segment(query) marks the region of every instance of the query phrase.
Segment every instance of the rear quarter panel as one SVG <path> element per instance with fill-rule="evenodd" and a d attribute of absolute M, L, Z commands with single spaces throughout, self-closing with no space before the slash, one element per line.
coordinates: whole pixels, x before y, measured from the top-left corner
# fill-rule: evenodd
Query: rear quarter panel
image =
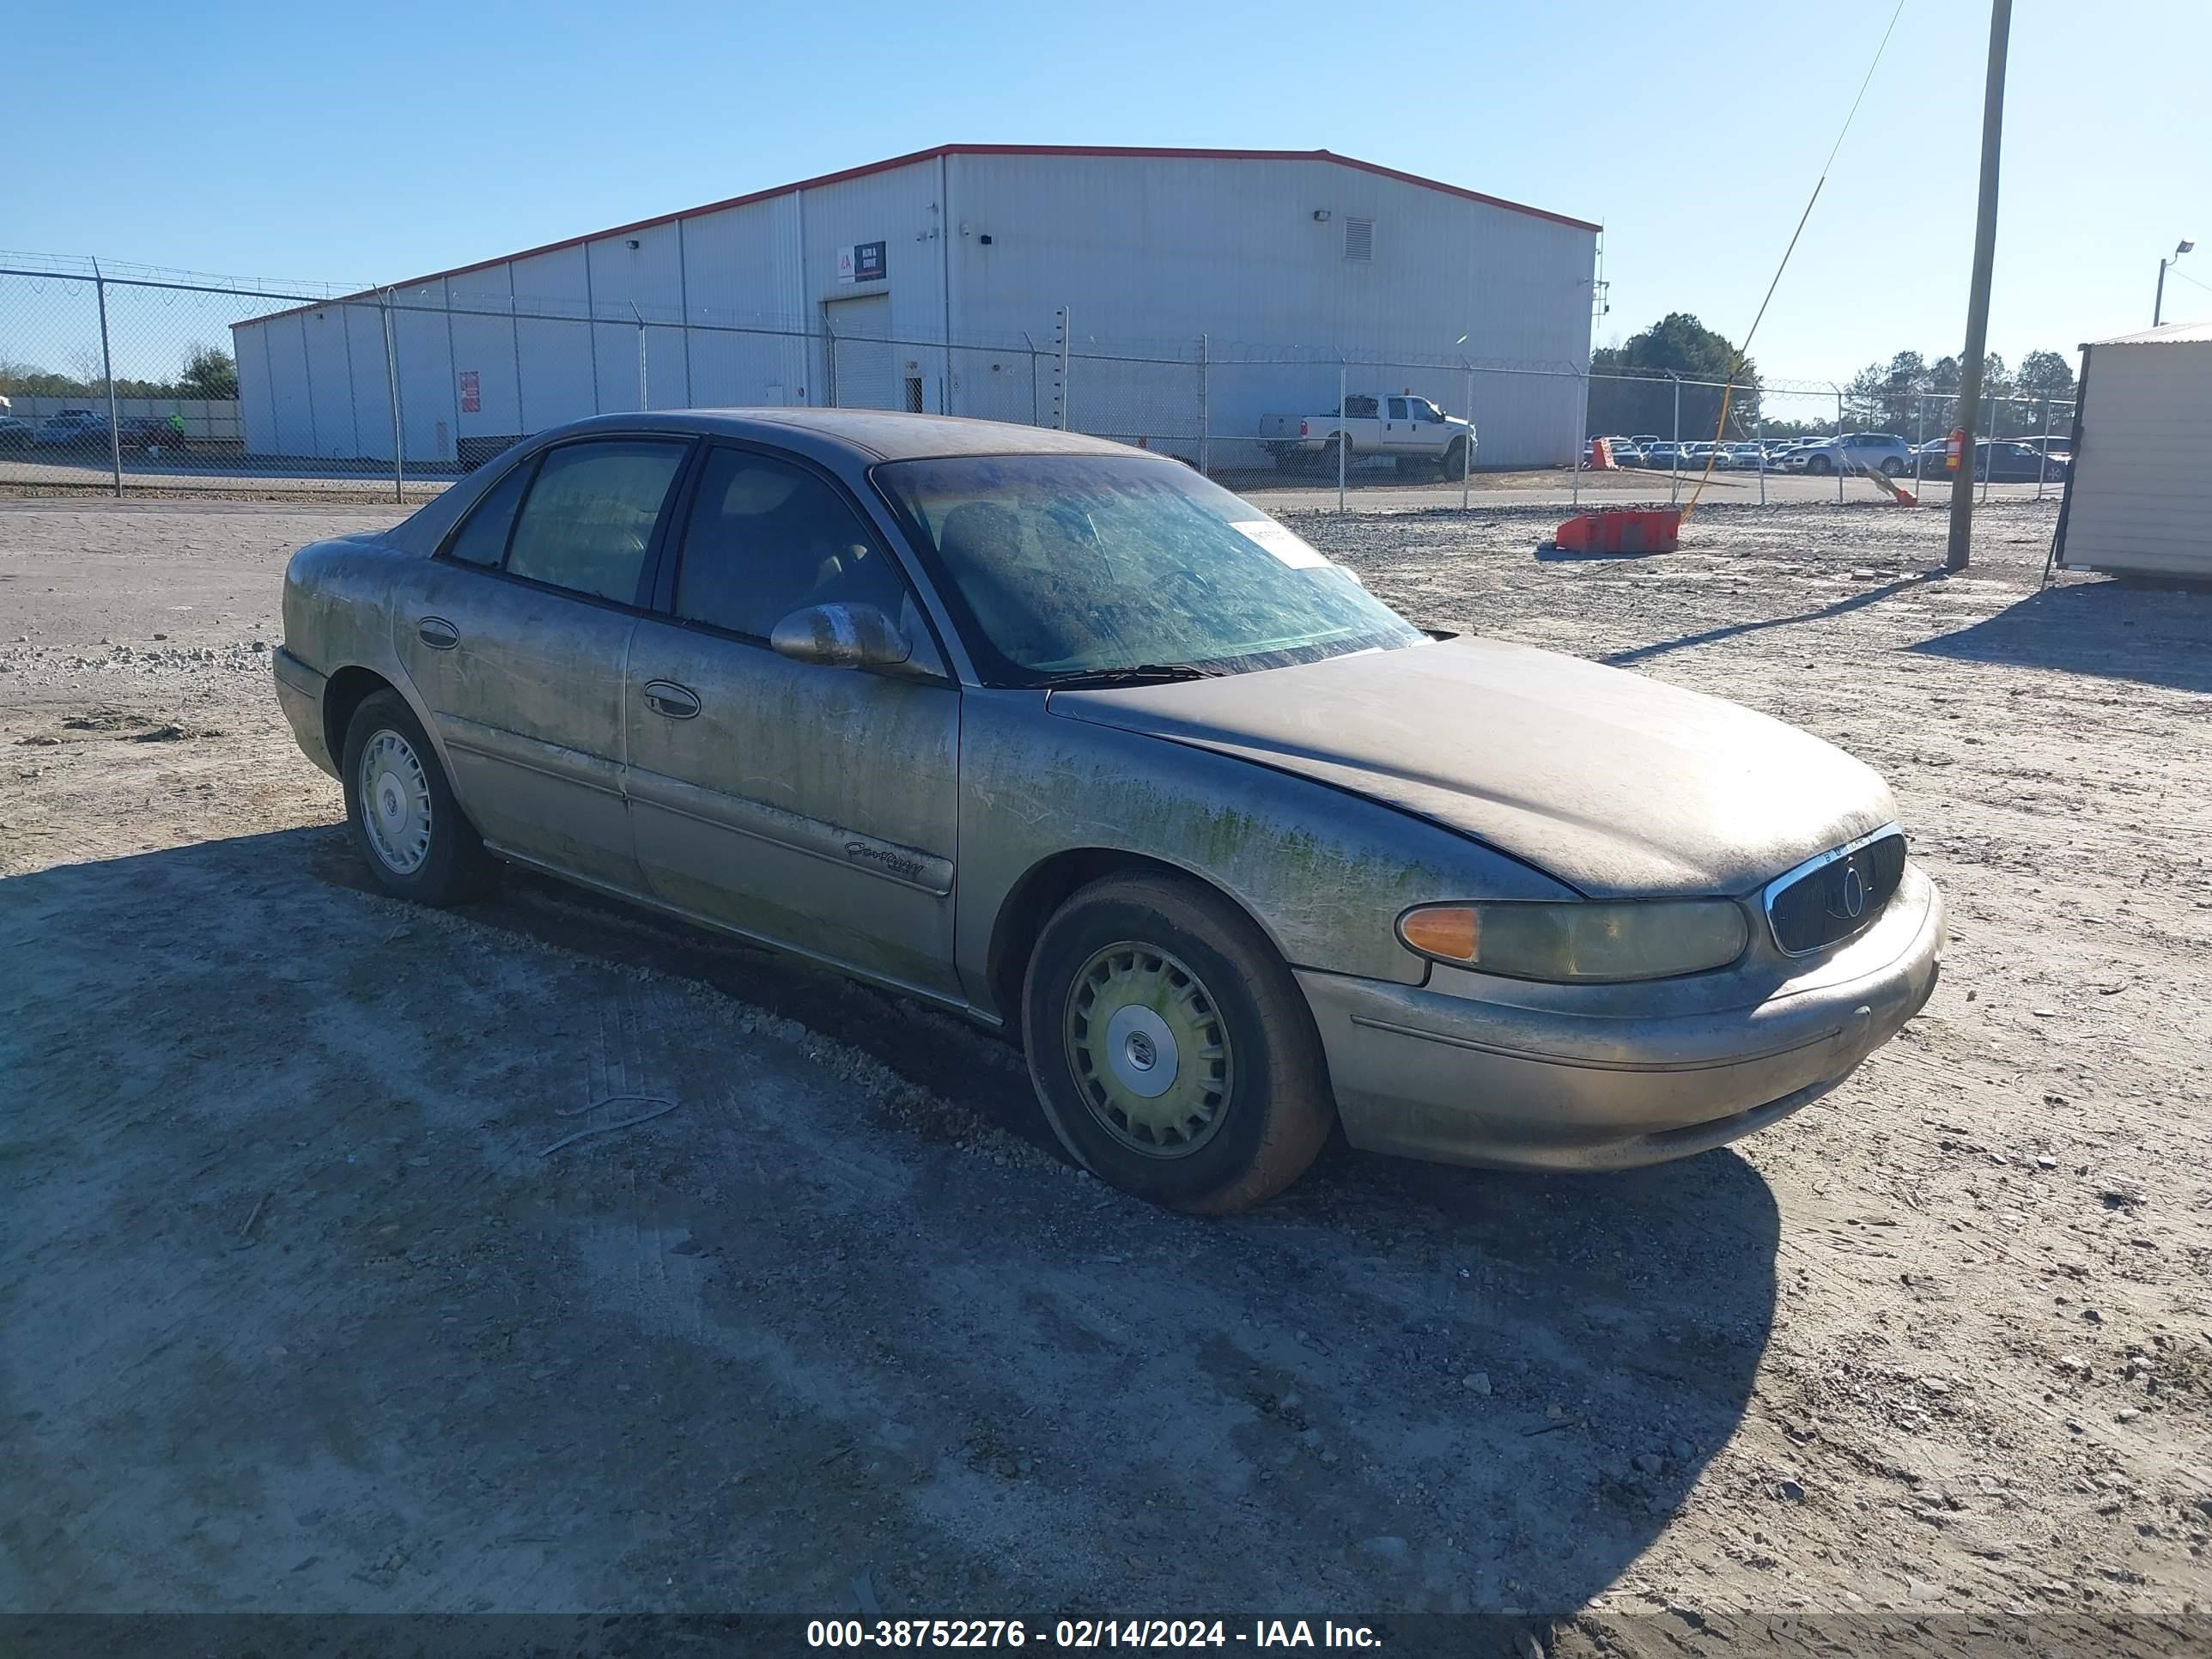
<path fill-rule="evenodd" d="M 317 672 L 329 678 L 349 668 L 366 669 L 392 684 L 406 699 L 436 745 L 435 727 L 393 651 L 390 623 L 392 598 L 421 572 L 421 556 L 392 549 L 376 536 L 359 536 L 313 543 L 294 554 L 287 567 L 282 599 L 285 648 Z"/>

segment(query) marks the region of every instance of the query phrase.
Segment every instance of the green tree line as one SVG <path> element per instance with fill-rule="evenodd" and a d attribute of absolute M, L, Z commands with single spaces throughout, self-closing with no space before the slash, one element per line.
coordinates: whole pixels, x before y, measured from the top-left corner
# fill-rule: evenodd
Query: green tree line
<path fill-rule="evenodd" d="M 1727 437 L 1786 437 L 1833 432 L 1837 421 L 1802 398 L 1763 395 L 1755 360 L 1738 358 L 1735 344 L 1688 313 L 1670 313 L 1616 347 L 1601 348 L 1592 353 L 1587 428 L 1591 434 L 1674 432 L 1676 386 L 1670 375 L 1692 381 L 1734 382 L 1727 398 Z M 1906 438 L 1942 435 L 1954 425 L 1961 371 L 1956 355 L 1928 359 L 1909 349 L 1863 368 L 1842 389 L 1844 429 L 1890 431 Z M 2056 351 L 2028 352 L 2014 369 L 1997 353 L 1988 354 L 1984 367 L 1982 432 L 2008 438 L 2041 432 L 2046 401 L 2062 404 L 2075 396 L 2072 361 Z M 1680 386 L 1680 433 L 1686 439 L 1711 437 L 1721 422 L 1723 394 L 1717 385 Z M 2064 429 L 2071 411 L 2061 407 L 2051 416 L 2054 429 Z"/>
<path fill-rule="evenodd" d="M 172 380 L 158 380 L 117 377 L 113 389 L 117 398 L 153 398 L 233 399 L 239 396 L 236 366 L 229 352 L 197 343 L 188 347 L 178 373 Z M 108 390 L 96 354 L 82 351 L 72 372 L 58 371 L 14 360 L 0 359 L 0 395 L 105 398 Z"/>

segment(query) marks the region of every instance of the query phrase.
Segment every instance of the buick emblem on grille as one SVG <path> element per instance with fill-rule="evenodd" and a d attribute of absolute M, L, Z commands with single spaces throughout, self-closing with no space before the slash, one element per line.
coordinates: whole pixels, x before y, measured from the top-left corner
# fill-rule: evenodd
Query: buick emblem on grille
<path fill-rule="evenodd" d="M 1866 906 L 1868 896 L 1866 882 L 1855 860 L 1850 860 L 1833 885 L 1830 913 L 1845 920 L 1855 920 L 1863 915 Z"/>

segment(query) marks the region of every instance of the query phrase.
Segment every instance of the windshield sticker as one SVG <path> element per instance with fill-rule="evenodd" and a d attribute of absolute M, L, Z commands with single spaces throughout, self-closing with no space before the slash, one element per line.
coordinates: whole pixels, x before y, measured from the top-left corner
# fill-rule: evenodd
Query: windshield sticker
<path fill-rule="evenodd" d="M 1231 527 L 1292 568 L 1323 568 L 1330 563 L 1327 557 L 1281 524 L 1267 519 L 1262 520 L 1234 522 Z"/>

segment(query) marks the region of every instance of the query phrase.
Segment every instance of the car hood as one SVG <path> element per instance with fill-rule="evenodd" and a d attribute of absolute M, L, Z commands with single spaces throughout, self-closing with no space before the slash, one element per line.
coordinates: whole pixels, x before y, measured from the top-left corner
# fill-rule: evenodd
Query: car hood
<path fill-rule="evenodd" d="M 1051 693 L 1053 714 L 1212 750 L 1355 793 L 1452 829 L 1532 865 L 1593 897 L 1747 893 L 1808 857 L 1877 830 L 1896 816 L 1891 793 L 1870 768 L 1820 739 L 1738 705 L 1569 656 L 1483 639 L 1462 639 L 1257 672 L 1153 686 Z"/>

